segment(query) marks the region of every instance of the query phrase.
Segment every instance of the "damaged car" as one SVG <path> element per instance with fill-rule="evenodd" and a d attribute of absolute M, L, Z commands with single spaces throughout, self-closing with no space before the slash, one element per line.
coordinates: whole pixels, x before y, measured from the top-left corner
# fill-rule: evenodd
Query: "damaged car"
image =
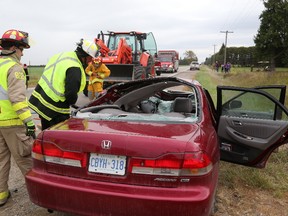
<path fill-rule="evenodd" d="M 266 162 L 275 149 L 287 142 L 288 128 L 288 111 L 284 104 L 286 86 L 267 86 L 248 88 L 217 86 L 217 102 L 215 106 L 208 91 L 202 87 L 200 83 L 194 80 L 186 80 L 174 77 L 159 77 L 116 84 L 110 87 L 97 99 L 73 111 L 69 119 L 41 132 L 35 140 L 32 150 L 33 167 L 25 177 L 29 196 L 32 202 L 51 211 L 67 212 L 79 215 L 145 216 L 162 215 L 200 216 L 211 215 L 214 210 L 220 159 L 236 164 L 258 168 L 264 168 Z"/>

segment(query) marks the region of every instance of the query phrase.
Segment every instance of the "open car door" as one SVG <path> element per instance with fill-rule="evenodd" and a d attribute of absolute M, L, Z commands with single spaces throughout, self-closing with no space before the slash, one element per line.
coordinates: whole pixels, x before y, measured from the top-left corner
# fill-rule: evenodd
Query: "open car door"
<path fill-rule="evenodd" d="M 283 144 L 288 142 L 288 110 L 284 105 L 286 86 L 271 86 L 251 88 L 245 88 L 222 86 L 217 86 L 217 107 L 216 112 L 217 130 L 220 141 L 221 160 L 253 167 L 263 168 L 271 153 L 278 147 Z"/>

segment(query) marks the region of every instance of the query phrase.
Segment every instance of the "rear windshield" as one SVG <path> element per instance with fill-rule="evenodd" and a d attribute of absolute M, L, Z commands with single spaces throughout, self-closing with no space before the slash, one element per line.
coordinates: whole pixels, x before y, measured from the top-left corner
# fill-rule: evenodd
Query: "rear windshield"
<path fill-rule="evenodd" d="M 84 109 L 77 113 L 76 117 L 97 120 L 126 121 L 149 122 L 158 122 L 173 123 L 177 122 L 190 123 L 197 122 L 199 118 L 199 113 L 200 107 L 198 99 L 197 92 L 194 87 L 185 85 L 172 86 L 167 88 L 164 88 L 159 91 L 153 91 L 153 87 L 158 90 L 159 84 L 141 89 L 137 89 L 137 91 L 128 93 L 121 97 L 110 106 L 106 104 L 102 106 L 89 107 Z M 150 90 L 152 94 L 148 94 Z"/>

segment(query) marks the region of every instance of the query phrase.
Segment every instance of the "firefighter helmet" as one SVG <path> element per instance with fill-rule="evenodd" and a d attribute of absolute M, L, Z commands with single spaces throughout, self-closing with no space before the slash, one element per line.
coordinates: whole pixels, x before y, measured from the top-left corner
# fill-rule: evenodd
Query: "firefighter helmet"
<path fill-rule="evenodd" d="M 101 64 L 102 62 L 102 58 L 99 56 L 95 58 L 93 58 L 92 62 L 93 60 L 93 63 L 97 64 Z"/>
<path fill-rule="evenodd" d="M 0 37 L 0 45 L 5 41 L 9 41 L 14 43 L 19 46 L 20 45 L 27 49 L 30 48 L 28 37 L 28 33 L 25 32 L 12 29 L 13 30 L 7 30 L 3 35 L 1 39 Z"/>

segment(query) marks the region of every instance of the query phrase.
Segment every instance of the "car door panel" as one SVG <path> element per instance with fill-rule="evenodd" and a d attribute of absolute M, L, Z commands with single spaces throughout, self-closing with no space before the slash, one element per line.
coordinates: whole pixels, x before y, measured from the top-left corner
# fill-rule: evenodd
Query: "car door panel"
<path fill-rule="evenodd" d="M 217 87 L 217 115 L 216 117 L 218 125 L 217 130 L 220 142 L 221 160 L 248 166 L 263 167 L 270 154 L 279 146 L 287 141 L 288 129 L 288 111 L 284 104 L 285 93 L 283 96 L 283 90 L 287 87 L 280 86 L 253 88 L 228 87 L 223 86 L 221 87 Z M 273 95 L 269 94 L 269 92 L 277 93 Z"/>
<path fill-rule="evenodd" d="M 276 139 L 277 141 L 287 130 L 288 126 L 288 122 L 282 121 L 264 120 L 252 119 L 236 118 L 225 116 L 220 116 L 220 123 L 221 127 L 218 128 L 218 135 L 226 142 L 238 142 L 251 147 L 261 149 L 259 150 L 264 150 L 274 144 Z"/>

